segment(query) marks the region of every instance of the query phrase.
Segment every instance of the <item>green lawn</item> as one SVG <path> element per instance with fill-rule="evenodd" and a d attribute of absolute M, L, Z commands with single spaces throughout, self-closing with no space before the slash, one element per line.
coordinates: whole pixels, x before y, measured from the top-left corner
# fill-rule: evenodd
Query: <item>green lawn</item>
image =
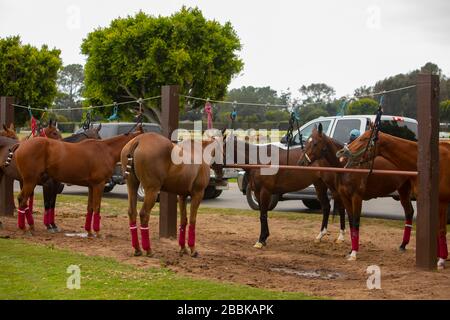
<path fill-rule="evenodd" d="M 301 293 L 278 292 L 254 288 L 247 286 L 194 279 L 178 275 L 165 268 L 154 268 L 142 269 L 119 263 L 114 260 L 100 257 L 90 257 L 46 246 L 31 244 L 19 240 L 5 239 L 0 239 L 0 299 L 218 299 L 222 300 L 241 299 L 314 299 Z M 72 275 L 66 269 L 71 265 L 76 265 L 80 267 L 81 273 L 81 280 L 80 289 L 67 289 L 67 278 Z"/>

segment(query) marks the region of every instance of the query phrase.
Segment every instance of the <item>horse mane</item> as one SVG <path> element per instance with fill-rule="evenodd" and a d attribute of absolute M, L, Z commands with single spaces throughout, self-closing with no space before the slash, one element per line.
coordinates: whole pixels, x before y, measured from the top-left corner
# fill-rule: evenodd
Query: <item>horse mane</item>
<path fill-rule="evenodd" d="M 0 136 L 0 147 L 7 146 L 12 145 L 10 144 L 15 144 L 19 142 L 18 140 L 4 136 Z"/>
<path fill-rule="evenodd" d="M 79 141 L 77 140 L 80 136 L 84 134 L 84 130 L 83 132 L 80 132 L 72 135 L 68 137 L 62 139 L 62 141 L 67 142 L 75 142 Z"/>

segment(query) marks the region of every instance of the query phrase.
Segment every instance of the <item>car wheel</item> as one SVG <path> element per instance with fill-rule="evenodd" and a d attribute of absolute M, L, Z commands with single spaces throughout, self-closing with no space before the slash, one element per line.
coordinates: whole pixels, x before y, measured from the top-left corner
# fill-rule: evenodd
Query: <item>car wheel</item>
<path fill-rule="evenodd" d="M 303 204 L 308 208 L 312 210 L 320 210 L 321 208 L 320 202 L 318 200 L 308 199 L 304 199 L 306 200 L 302 200 Z"/>
<path fill-rule="evenodd" d="M 213 186 L 208 186 L 205 190 L 204 194 L 203 199 L 212 199 L 216 198 L 221 195 L 221 194 L 223 190 L 218 190 Z"/>
<path fill-rule="evenodd" d="M 246 195 L 247 201 L 249 205 L 253 210 L 258 210 L 259 212 L 259 204 L 255 194 L 253 190 L 252 191 L 249 185 L 247 185 L 246 191 Z M 279 197 L 278 195 L 272 195 L 268 210 L 270 211 L 274 209 L 278 203 Z"/>
<path fill-rule="evenodd" d="M 116 184 L 111 183 L 107 183 L 106 185 L 105 183 L 104 192 L 105 193 L 107 193 L 113 190 L 115 185 Z"/>

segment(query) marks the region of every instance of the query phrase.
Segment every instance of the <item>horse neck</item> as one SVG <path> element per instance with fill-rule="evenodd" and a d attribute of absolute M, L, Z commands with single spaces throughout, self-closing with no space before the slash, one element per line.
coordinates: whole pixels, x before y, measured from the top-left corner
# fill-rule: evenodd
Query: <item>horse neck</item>
<path fill-rule="evenodd" d="M 116 160 L 118 161 L 120 157 L 121 152 L 124 146 L 132 139 L 137 135 L 130 134 L 126 135 L 125 134 L 99 141 L 103 143 L 108 147 L 110 155 Z"/>
<path fill-rule="evenodd" d="M 407 140 L 380 133 L 378 142 L 377 143 L 377 154 L 382 156 L 389 161 L 394 164 L 397 168 L 405 170 L 413 171 L 417 170 L 417 160 L 418 148 L 417 143 Z"/>
<path fill-rule="evenodd" d="M 337 167 L 342 167 L 342 165 L 339 161 L 339 160 L 336 156 L 337 151 L 343 148 L 344 146 L 338 142 L 330 138 L 327 138 L 326 142 L 327 146 L 326 150 L 327 150 L 325 157 L 325 158 L 330 165 L 330 166 Z"/>

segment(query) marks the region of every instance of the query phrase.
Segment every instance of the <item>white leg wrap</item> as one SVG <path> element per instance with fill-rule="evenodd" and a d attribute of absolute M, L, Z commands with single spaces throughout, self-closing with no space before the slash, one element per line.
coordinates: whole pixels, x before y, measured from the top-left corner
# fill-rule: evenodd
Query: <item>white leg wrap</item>
<path fill-rule="evenodd" d="M 355 261 L 357 258 L 357 251 L 353 250 L 352 250 L 348 258 L 349 261 Z"/>
<path fill-rule="evenodd" d="M 320 233 L 316 236 L 315 240 L 317 241 L 319 241 L 327 234 L 327 230 L 325 227 L 323 230 L 319 232 Z"/>
<path fill-rule="evenodd" d="M 441 258 L 438 258 L 437 267 L 440 271 L 441 270 L 445 268 L 445 259 Z"/>
<path fill-rule="evenodd" d="M 336 242 L 341 243 L 339 242 L 344 242 L 345 240 L 345 230 L 340 230 L 339 235 L 336 241 Z"/>

